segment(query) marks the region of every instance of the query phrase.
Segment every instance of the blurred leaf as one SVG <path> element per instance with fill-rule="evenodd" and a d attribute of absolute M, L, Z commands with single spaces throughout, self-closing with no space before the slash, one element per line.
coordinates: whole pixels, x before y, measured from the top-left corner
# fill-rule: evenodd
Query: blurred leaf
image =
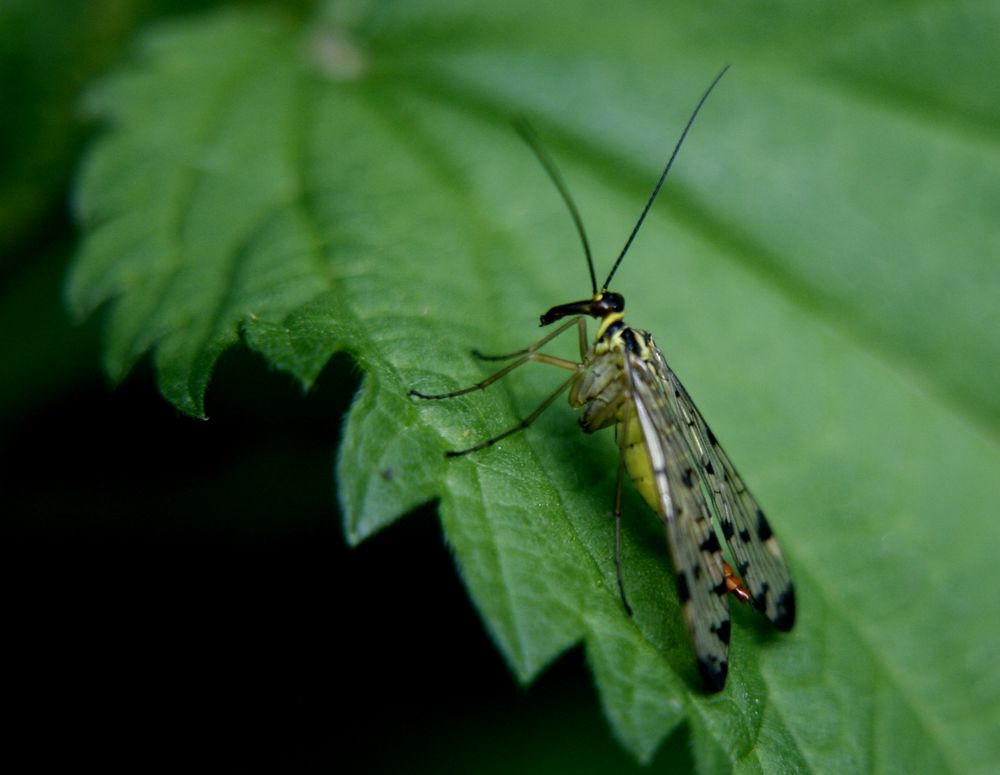
<path fill-rule="evenodd" d="M 26 235 L 65 201 L 58 194 L 65 184 L 80 144 L 83 128 L 73 115 L 74 101 L 85 82 L 108 63 L 116 37 L 123 33 L 129 14 L 121 2 L 98 2 L 87 4 L 10 0 L 0 7 L 0 92 L 6 109 L 0 128 L 0 259 L 7 258 L 4 254 L 25 239 Z"/>
<path fill-rule="evenodd" d="M 164 396 L 197 416 L 216 356 L 240 338 L 308 385 L 335 351 L 348 350 L 366 374 L 340 447 L 339 476 L 348 537 L 357 542 L 435 496 L 460 571 L 495 641 L 520 679 L 527 682 L 570 645 L 583 640 L 611 726 L 626 746 L 645 759 L 679 722 L 689 723 L 702 770 L 984 772 L 998 759 L 1000 677 L 992 667 L 1000 609 L 989 579 L 998 533 L 991 507 L 1000 494 L 1000 318 L 998 96 L 995 6 L 790 5 L 785 9 L 675 7 L 508 3 L 496 8 L 442 2 L 410 5 L 346 4 L 304 29 L 272 16 L 233 13 L 160 28 L 147 37 L 139 60 L 104 83 L 90 103 L 109 128 L 89 155 L 77 205 L 88 237 L 68 285 L 71 304 L 80 315 L 108 302 L 107 367 L 116 378 L 152 349 Z M 690 108 L 714 73 L 727 61 L 734 67 L 705 109 L 614 286 L 629 299 L 629 321 L 652 331 L 773 517 L 800 588 L 801 620 L 792 636 L 773 636 L 739 612 L 727 690 L 710 698 L 698 692 L 658 529 L 636 496 L 626 502 L 625 572 L 635 619 L 624 616 L 615 590 L 609 515 L 616 454 L 611 438 L 583 438 L 565 405 L 551 409 L 528 431 L 476 456 L 446 463 L 440 452 L 492 435 L 531 410 L 559 380 L 545 369 L 521 370 L 487 392 L 428 406 L 406 398 L 408 387 L 434 392 L 472 383 L 487 373 L 467 350 L 511 351 L 537 338 L 537 315 L 553 304 L 587 295 L 589 286 L 571 224 L 541 170 L 506 125 L 515 113 L 531 115 L 579 199 L 602 269 L 615 256 Z"/>
<path fill-rule="evenodd" d="M 108 67 L 137 25 L 157 15 L 175 15 L 220 3 L 209 0 L 91 0 L 85 3 L 60 0 L 5 0 L 0 6 L 0 93 L 5 109 L 4 121 L 0 123 L 0 261 L 8 250 L 17 248 L 41 227 L 43 236 L 52 235 L 52 214 L 64 212 L 65 190 L 86 129 L 78 110 L 78 97 L 83 86 Z M 282 0 L 282 5 L 294 12 L 309 0 Z M 261 0 L 227 0 L 227 5 L 252 2 Z M 16 263 L 27 263 L 24 256 L 16 256 Z"/>

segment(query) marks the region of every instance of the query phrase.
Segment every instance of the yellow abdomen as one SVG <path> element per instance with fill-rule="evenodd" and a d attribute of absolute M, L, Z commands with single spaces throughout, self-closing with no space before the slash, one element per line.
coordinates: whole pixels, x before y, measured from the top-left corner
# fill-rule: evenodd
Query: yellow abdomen
<path fill-rule="evenodd" d="M 624 447 L 626 468 L 637 489 L 654 511 L 662 517 L 660 500 L 653 473 L 650 459 L 641 427 L 639 422 L 633 417 L 632 421 L 628 423 L 628 433 Z M 620 421 L 616 426 L 616 434 L 620 435 L 623 431 L 623 425 Z"/>

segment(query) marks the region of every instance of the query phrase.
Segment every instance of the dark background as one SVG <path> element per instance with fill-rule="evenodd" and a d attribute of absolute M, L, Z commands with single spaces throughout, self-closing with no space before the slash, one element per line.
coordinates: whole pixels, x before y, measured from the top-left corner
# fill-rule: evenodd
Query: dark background
<path fill-rule="evenodd" d="M 198 421 L 179 415 L 159 397 L 145 368 L 114 390 L 93 370 L 60 396 L 5 424 L 2 465 L 7 513 L 3 545 L 7 619 L 18 733 L 42 757 L 147 762 L 178 758 L 325 768 L 347 762 L 364 771 L 436 771 L 442 764 L 493 771 L 583 769 L 599 755 L 609 767 L 629 764 L 609 737 L 580 652 L 570 654 L 529 690 L 520 690 L 486 635 L 457 577 L 431 505 L 354 550 L 344 546 L 333 492 L 332 463 L 338 427 L 357 377 L 343 358 L 334 361 L 308 396 L 245 350 L 225 356 L 209 394 L 210 421 Z"/>
<path fill-rule="evenodd" d="M 310 393 L 242 347 L 223 356 L 207 395 L 208 422 L 182 416 L 159 395 L 147 361 L 120 386 L 111 386 L 100 371 L 100 315 L 80 325 L 68 319 L 62 304 L 62 283 L 79 236 L 69 214 L 74 171 L 95 128 L 79 112 L 80 93 L 124 55 L 137 29 L 161 15 L 196 11 L 209 2 L 10 3 L 0 13 L 0 86 L 10 119 L 0 123 L 0 483 L 4 628 L 9 663 L 3 691 L 10 714 L 8 757 L 25 753 L 39 766 L 58 762 L 118 764 L 129 766 L 190 762 L 239 769 L 392 771 L 624 771 L 634 766 L 610 736 L 580 650 L 565 656 L 529 689 L 520 688 L 488 638 L 458 578 L 431 504 L 354 550 L 346 546 L 340 530 L 333 469 L 340 423 L 361 377 L 347 358 L 334 359 Z M 678 733 L 658 758 L 684 770 L 691 767 L 686 738 Z"/>

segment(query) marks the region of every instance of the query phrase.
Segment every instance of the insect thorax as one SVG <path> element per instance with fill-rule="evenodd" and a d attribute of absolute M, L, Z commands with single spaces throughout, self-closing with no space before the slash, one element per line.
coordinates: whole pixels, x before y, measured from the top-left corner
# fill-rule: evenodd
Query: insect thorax
<path fill-rule="evenodd" d="M 614 425 L 625 457 L 625 465 L 638 490 L 656 512 L 660 513 L 659 497 L 655 489 L 650 460 L 640 425 L 625 363 L 626 351 L 644 361 L 650 357 L 652 339 L 648 333 L 621 323 L 601 333 L 584 358 L 585 372 L 568 398 L 574 408 L 585 407 L 578 423 L 585 432 L 590 433 Z M 626 413 L 630 419 L 625 423 Z"/>
<path fill-rule="evenodd" d="M 645 332 L 634 329 L 620 322 L 613 326 L 602 330 L 584 358 L 585 372 L 570 394 L 569 401 L 574 408 L 585 407 L 578 423 L 585 432 L 591 433 L 622 421 L 625 404 L 632 400 L 624 361 L 626 350 L 646 352 L 649 335 Z"/>

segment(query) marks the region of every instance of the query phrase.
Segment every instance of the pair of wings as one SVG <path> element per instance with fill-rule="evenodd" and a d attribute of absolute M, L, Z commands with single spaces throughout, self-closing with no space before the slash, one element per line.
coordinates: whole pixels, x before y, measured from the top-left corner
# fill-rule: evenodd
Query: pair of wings
<path fill-rule="evenodd" d="M 727 675 L 730 628 L 727 569 L 713 521 L 713 511 L 734 560 L 736 571 L 749 592 L 750 602 L 780 630 L 791 630 L 795 616 L 794 592 L 790 576 L 768 522 L 688 394 L 647 332 L 631 329 L 646 345 L 642 354 L 625 349 L 624 365 L 634 404 L 634 419 L 641 427 L 659 497 L 660 515 L 664 521 L 684 616 L 704 683 L 713 691 L 722 690 Z"/>

